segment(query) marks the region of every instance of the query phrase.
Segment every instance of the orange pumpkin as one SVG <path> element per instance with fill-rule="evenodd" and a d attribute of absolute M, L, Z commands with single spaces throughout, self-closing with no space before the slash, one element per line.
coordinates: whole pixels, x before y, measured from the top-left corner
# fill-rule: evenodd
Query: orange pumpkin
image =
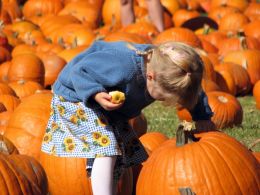
<path fill-rule="evenodd" d="M 208 41 L 202 38 L 200 37 L 202 36 L 198 36 L 200 40 L 202 45 L 202 49 L 206 51 L 208 53 L 217 53 L 218 52 L 218 48 L 212 44 Z"/>
<path fill-rule="evenodd" d="M 2 94 L 4 95 L 0 95 L 0 102 L 6 107 L 7 111 L 14 111 L 16 108 L 20 103 L 21 102 L 19 98 L 16 96 L 11 95 L 7 94 Z"/>
<path fill-rule="evenodd" d="M 143 44 L 151 42 L 147 39 L 139 35 L 134 33 L 122 32 L 116 32 L 114 33 L 108 34 L 104 39 L 104 41 L 110 42 L 119 41 L 125 41 L 133 43 L 138 43 Z"/>
<path fill-rule="evenodd" d="M 54 43 L 60 43 L 66 48 L 74 48 L 78 46 L 86 45 L 90 45 L 94 40 L 95 39 L 95 35 L 91 29 L 85 27 L 84 25 L 80 24 L 67 24 L 57 30 L 56 31 L 55 35 L 53 38 Z"/>
<path fill-rule="evenodd" d="M 2 0 L 0 8 L 1 8 L 0 13 L 0 19 L 5 23 L 11 23 L 15 21 L 17 19 L 22 17 L 22 13 L 17 0 Z"/>
<path fill-rule="evenodd" d="M 52 53 L 56 54 L 64 50 L 64 47 L 61 45 L 57 43 L 42 43 L 36 46 L 36 54 L 39 55 L 37 54 L 41 55 L 41 53 Z"/>
<path fill-rule="evenodd" d="M 161 0 L 161 3 L 163 7 L 166 7 L 164 8 L 168 10 L 167 11 L 171 13 L 172 16 L 176 11 L 177 10 L 178 10 L 180 6 L 179 7 L 179 2 L 176 0 Z M 147 8 L 146 0 L 137 0 L 138 6 L 142 7 Z"/>
<path fill-rule="evenodd" d="M 260 193 L 260 180 L 258 172 L 259 164 L 250 151 L 238 141 L 231 137 L 221 132 L 211 132 L 196 134 L 197 139 L 193 142 L 189 143 L 185 143 L 186 136 L 178 132 L 176 140 L 175 139 L 171 139 L 163 143 L 160 148 L 156 149 L 144 164 L 137 181 L 137 195 L 149 195 L 154 194 L 158 195 L 175 194 L 208 194 L 221 195 L 225 193 L 232 195 L 241 194 L 255 195 Z"/>
<path fill-rule="evenodd" d="M 21 54 L 35 54 L 36 48 L 35 46 L 26 44 L 20 44 L 16 46 L 15 46 L 12 51 L 12 58 Z"/>
<path fill-rule="evenodd" d="M 38 90 L 43 89 L 43 86 L 38 83 L 39 82 L 29 81 L 20 80 L 18 81 L 10 82 L 8 85 L 14 90 L 16 94 L 20 99 L 33 94 Z"/>
<path fill-rule="evenodd" d="M 54 83 L 58 76 L 61 70 L 65 67 L 66 63 L 66 61 L 62 58 L 57 55 L 58 54 L 50 53 L 48 54 L 44 53 L 46 54 L 41 54 L 41 56 L 39 56 L 41 59 L 44 65 L 45 70 L 44 83 L 44 88 L 49 87 Z"/>
<path fill-rule="evenodd" d="M 208 17 L 209 17 L 215 21 L 219 24 L 221 19 L 226 15 L 230 13 L 238 13 L 240 12 L 239 9 L 231 6 L 227 6 L 222 5 L 215 7 L 211 8 L 209 12 L 208 13 Z"/>
<path fill-rule="evenodd" d="M 11 65 L 11 61 L 7 61 L 5 62 L 0 65 L 0 81 L 4 83 L 7 83 L 8 81 L 8 72 L 9 68 Z"/>
<path fill-rule="evenodd" d="M 214 114 L 212 118 L 211 119 L 214 123 L 215 124 L 217 129 L 223 129 L 228 127 L 232 127 L 237 125 L 241 125 L 243 118 L 243 110 L 241 105 L 239 102 L 234 96 L 224 92 L 212 91 L 207 93 L 209 106 L 210 106 Z"/>
<path fill-rule="evenodd" d="M 34 81 L 40 83 L 42 86 L 44 83 L 44 76 L 45 72 L 43 63 L 40 58 L 33 54 L 21 54 L 16 56 L 12 59 L 12 63 L 8 70 L 8 78 L 9 82 L 21 80 L 29 81 Z"/>
<path fill-rule="evenodd" d="M 33 195 L 37 194 L 38 195 L 44 195 L 48 193 L 47 177 L 43 168 L 38 161 L 37 161 L 32 157 L 24 155 L 15 154 L 11 155 L 0 154 L 0 167 L 5 167 L 0 169 L 0 180 L 2 181 L 0 184 L 0 194 L 22 194 Z"/>
<path fill-rule="evenodd" d="M 184 22 L 188 20 L 196 17 L 200 15 L 200 13 L 198 11 L 194 10 L 182 9 L 178 9 L 173 15 L 172 19 L 174 23 L 175 28 L 176 27 L 180 27 Z"/>
<path fill-rule="evenodd" d="M 256 108 L 260 109 L 260 80 L 256 82 L 253 88 L 253 95 L 255 99 L 256 104 Z"/>
<path fill-rule="evenodd" d="M 183 120 L 190 122 L 192 121 L 192 117 L 190 113 L 186 108 L 180 107 L 178 107 L 180 106 L 176 107 L 176 113 L 178 117 L 181 121 L 185 121 Z"/>
<path fill-rule="evenodd" d="M 205 92 L 216 91 L 220 91 L 220 88 L 217 83 L 211 80 L 203 79 L 202 80 L 202 84 L 201 82 L 202 88 Z"/>
<path fill-rule="evenodd" d="M 223 70 L 219 70 L 215 68 L 216 74 L 216 82 L 219 87 L 220 87 L 220 91 L 223 91 L 235 96 L 237 92 L 236 89 L 235 81 L 234 80 L 233 76 L 230 72 Z"/>
<path fill-rule="evenodd" d="M 115 24 L 116 23 L 121 23 L 121 19 L 120 6 L 120 1 L 118 0 L 104 0 L 104 3 L 102 9 L 102 16 L 104 24 L 111 24 L 114 19 Z"/>
<path fill-rule="evenodd" d="M 241 95 L 245 95 L 249 93 L 252 87 L 251 86 L 250 79 L 248 73 L 243 67 L 233 63 L 220 63 L 213 68 L 218 71 L 226 71 L 230 73 L 233 78 L 235 86 L 236 86 L 236 94 L 234 94 L 238 96 Z"/>
<path fill-rule="evenodd" d="M 71 60 L 77 55 L 81 52 L 89 47 L 88 45 L 81 45 L 83 46 L 79 46 L 74 48 L 69 49 L 65 49 L 58 53 L 57 55 L 63 59 L 67 62 L 69 62 Z"/>
<path fill-rule="evenodd" d="M 23 16 L 24 14 L 25 18 L 29 18 L 33 16 L 40 16 L 49 15 L 53 14 L 54 15 L 58 14 L 63 7 L 63 5 L 61 1 L 59 0 L 29 0 L 31 1 L 26 1 L 23 8 Z"/>
<path fill-rule="evenodd" d="M 152 152 L 156 149 L 164 142 L 169 139 L 168 138 L 168 137 L 162 133 L 158 132 L 149 132 L 147 133 L 146 133 L 139 138 L 141 142 L 148 151 Z"/>
<path fill-rule="evenodd" d="M 58 195 L 63 194 L 61 195 L 82 194 L 90 195 L 92 194 L 90 178 L 87 176 L 86 165 L 86 159 L 82 158 L 73 158 L 59 157 L 41 152 L 40 157 L 40 161 L 46 172 L 48 178 L 49 192 L 53 195 Z M 132 195 L 132 178 L 131 169 L 127 169 L 121 180 L 119 182 L 118 191 L 117 195 Z"/>
<path fill-rule="evenodd" d="M 25 154 L 33 157 L 38 160 L 43 136 L 45 132 L 46 125 L 50 115 L 50 105 L 52 94 L 45 93 L 47 94 L 38 93 L 40 94 L 35 94 L 27 97 L 23 99 L 22 103 L 15 109 L 10 118 L 8 122 L 8 125 L 5 131 L 5 136 L 11 140 L 15 145 L 18 149 L 21 154 Z"/>
<path fill-rule="evenodd" d="M 241 50 L 246 49 L 255 49 L 260 50 L 260 43 L 256 38 L 247 36 L 238 36 L 236 37 L 231 37 L 222 41 L 219 47 L 219 51 L 218 52 L 220 56 L 225 56 L 228 52 L 233 51 Z"/>
<path fill-rule="evenodd" d="M 220 6 L 229 6 L 234 7 L 240 10 L 240 11 L 244 11 L 247 7 L 249 2 L 249 0 L 212 0 L 211 3 L 211 8 L 212 8 Z"/>
<path fill-rule="evenodd" d="M 214 32 L 210 32 L 206 34 L 201 35 L 202 37 L 202 39 L 204 39 L 208 41 L 217 48 L 219 49 L 220 46 L 222 41 L 225 41 L 223 40 L 227 39 L 227 34 L 221 31 L 212 31 Z"/>
<path fill-rule="evenodd" d="M 87 24 L 89 23 L 91 28 L 93 29 L 97 28 L 98 24 L 99 10 L 99 6 L 97 6 L 94 4 L 90 3 L 87 1 L 75 1 L 77 2 L 72 2 L 67 4 L 59 13 L 58 15 L 71 15 L 75 17 L 79 20 L 80 20 L 82 24 Z"/>
<path fill-rule="evenodd" d="M 233 63 L 241 65 L 242 67 L 246 69 L 249 75 L 252 86 L 253 85 L 259 80 L 260 80 L 260 50 L 246 49 L 244 50 L 228 52 L 224 57 L 223 62 L 233 62 Z"/>
<path fill-rule="evenodd" d="M 245 9 L 244 14 L 252 21 L 254 20 L 251 20 L 255 17 L 258 17 L 260 12 L 260 4 L 256 2 L 250 2 L 247 8 Z"/>
<path fill-rule="evenodd" d="M 16 96 L 16 94 L 14 90 L 7 84 L 3 83 L 0 83 L 0 95 L 7 94 L 11 95 Z"/>
<path fill-rule="evenodd" d="M 243 30 L 246 36 L 252 37 L 256 38 L 260 43 L 260 31 L 259 27 L 260 23 L 260 20 L 257 20 L 253 21 L 243 27 Z"/>
<path fill-rule="evenodd" d="M 125 32 L 131 33 L 135 33 L 146 38 L 147 39 L 151 41 L 159 34 L 159 32 L 155 26 L 150 22 L 144 21 L 139 21 L 122 28 L 120 31 Z"/>
<path fill-rule="evenodd" d="M 78 19 L 71 15 L 53 15 L 55 16 L 51 15 L 50 16 L 46 16 L 40 25 L 40 27 L 43 33 L 46 38 L 51 40 L 53 42 L 54 39 L 56 35 L 56 31 L 60 29 L 62 27 L 68 24 L 77 23 L 79 24 L 80 22 Z"/>
<path fill-rule="evenodd" d="M 226 14 L 219 22 L 219 29 L 220 31 L 224 31 L 236 33 L 242 30 L 243 26 L 249 23 L 249 21 L 248 17 L 241 13 L 229 13 L 231 14 Z"/>
<path fill-rule="evenodd" d="M 214 67 L 207 54 L 207 53 L 202 50 L 199 49 L 197 50 L 204 64 L 203 69 L 203 78 L 209 80 L 216 81 L 216 73 L 214 69 Z"/>
<path fill-rule="evenodd" d="M 34 195 L 36 194 L 43 195 L 47 194 L 48 188 L 47 181 L 47 177 L 43 168 L 38 161 L 31 157 L 24 155 L 20 155 L 17 149 L 13 143 L 9 139 L 2 135 L 0 135 L 0 168 L 1 166 L 0 173 L 0 194 L 23 194 Z"/>
<path fill-rule="evenodd" d="M 201 47 L 201 43 L 199 39 L 196 34 L 192 31 L 188 29 L 179 27 L 173 27 L 168 29 L 167 29 L 159 34 L 154 40 L 153 43 L 155 44 L 159 44 L 168 41 L 176 41 L 183 42 L 194 47 L 202 48 Z"/>

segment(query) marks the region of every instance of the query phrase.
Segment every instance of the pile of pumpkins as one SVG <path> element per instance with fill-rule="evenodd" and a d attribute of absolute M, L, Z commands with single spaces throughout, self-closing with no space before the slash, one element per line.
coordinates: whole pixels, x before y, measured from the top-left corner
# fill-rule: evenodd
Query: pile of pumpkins
<path fill-rule="evenodd" d="M 160 0 L 164 8 L 164 32 L 159 32 L 150 20 L 145 0 L 134 0 L 135 23 L 122 28 L 120 20 L 120 0 L 2 0 L 0 6 L 0 134 L 4 135 L 0 137 L 0 194 L 74 194 L 92 194 L 89 179 L 85 170 L 86 160 L 74 158 L 60 158 L 44 154 L 40 151 L 41 143 L 50 111 L 50 102 L 52 97 L 51 86 L 55 81 L 59 73 L 68 62 L 79 53 L 87 48 L 96 40 L 103 40 L 109 42 L 122 40 L 135 43 L 159 44 L 166 41 L 180 41 L 195 47 L 205 64 L 203 76 L 202 87 L 207 94 L 210 106 L 215 114 L 212 119 L 219 130 L 241 124 L 243 119 L 243 110 L 236 97 L 253 94 L 257 110 L 260 109 L 260 4 L 253 0 Z M 156 195 L 193 193 L 200 194 L 245 194 L 250 195 L 260 194 L 260 165 L 255 155 L 236 140 L 219 131 L 200 133 L 195 133 L 191 142 L 187 143 L 188 138 L 183 140 L 185 133 L 181 133 L 175 138 L 170 139 L 158 132 L 146 133 L 147 125 L 146 117 L 142 114 L 129 122 L 137 132 L 141 140 L 150 156 L 148 160 L 138 167 L 130 168 L 126 170 L 118 185 L 118 194 Z M 190 121 L 191 117 L 187 110 L 177 107 L 177 114 L 180 119 Z"/>

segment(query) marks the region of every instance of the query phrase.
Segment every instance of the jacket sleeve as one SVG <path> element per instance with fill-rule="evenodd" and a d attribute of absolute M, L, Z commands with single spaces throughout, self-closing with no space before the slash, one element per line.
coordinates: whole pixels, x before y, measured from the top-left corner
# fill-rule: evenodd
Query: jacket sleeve
<path fill-rule="evenodd" d="M 110 52 L 101 51 L 103 52 L 96 52 L 89 54 L 82 60 L 78 63 L 74 65 L 73 69 L 70 74 L 70 78 L 73 84 L 73 86 L 77 94 L 84 103 L 88 104 L 91 96 L 97 93 L 102 91 L 106 91 L 106 87 L 112 87 L 120 85 L 125 82 L 128 78 L 130 74 L 127 74 L 128 70 L 121 67 L 124 64 L 120 58 L 121 57 L 117 58 Z"/>
<path fill-rule="evenodd" d="M 198 103 L 197 103 L 192 111 L 190 111 L 193 121 L 204 120 L 209 120 L 213 115 L 214 114 L 211 109 L 208 103 L 208 99 L 207 96 L 204 91 L 201 91 L 199 95 Z"/>

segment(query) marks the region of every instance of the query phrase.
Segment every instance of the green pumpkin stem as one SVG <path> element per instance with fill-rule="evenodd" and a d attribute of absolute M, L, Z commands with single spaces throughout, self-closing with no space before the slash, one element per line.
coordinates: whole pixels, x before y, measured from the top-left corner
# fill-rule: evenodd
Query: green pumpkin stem
<path fill-rule="evenodd" d="M 192 130 L 192 124 L 185 121 L 183 121 L 185 122 L 179 125 L 177 130 L 176 133 L 176 146 L 179 147 L 186 145 L 184 144 L 195 142 L 199 140 L 199 138 L 196 138 L 194 135 L 194 130 Z"/>
<path fill-rule="evenodd" d="M 185 134 L 184 127 L 181 123 L 178 127 L 178 128 L 176 132 L 176 146 L 178 147 L 182 146 L 186 144 Z"/>

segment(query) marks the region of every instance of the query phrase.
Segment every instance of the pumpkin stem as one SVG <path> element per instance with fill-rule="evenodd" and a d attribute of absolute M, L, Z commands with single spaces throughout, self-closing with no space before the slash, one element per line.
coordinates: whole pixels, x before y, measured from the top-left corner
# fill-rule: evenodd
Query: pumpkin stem
<path fill-rule="evenodd" d="M 77 37 L 75 37 L 71 45 L 72 48 L 76 48 L 78 46 L 78 42 Z"/>
<path fill-rule="evenodd" d="M 192 189 L 188 187 L 183 187 L 185 188 L 180 188 L 178 189 L 180 193 L 180 195 L 196 195 L 192 190 Z"/>
<path fill-rule="evenodd" d="M 240 46 L 242 49 L 243 50 L 249 49 L 248 48 L 248 44 L 247 46 L 246 38 L 244 36 L 240 36 L 242 37 L 239 37 Z"/>
<path fill-rule="evenodd" d="M 16 152 L 15 151 L 16 148 L 14 148 L 12 143 L 6 138 L 2 135 L 0 133 L 0 154 L 4 154 L 9 155 Z"/>
<path fill-rule="evenodd" d="M 184 129 L 183 129 L 184 127 L 181 123 L 178 127 L 177 131 L 176 132 L 176 146 L 179 147 L 185 145 L 186 142 L 185 137 Z"/>
<path fill-rule="evenodd" d="M 176 147 L 184 146 L 186 144 L 192 142 L 198 141 L 199 139 L 194 136 L 193 128 L 193 124 L 184 120 L 178 127 L 178 128 L 176 132 Z"/>

